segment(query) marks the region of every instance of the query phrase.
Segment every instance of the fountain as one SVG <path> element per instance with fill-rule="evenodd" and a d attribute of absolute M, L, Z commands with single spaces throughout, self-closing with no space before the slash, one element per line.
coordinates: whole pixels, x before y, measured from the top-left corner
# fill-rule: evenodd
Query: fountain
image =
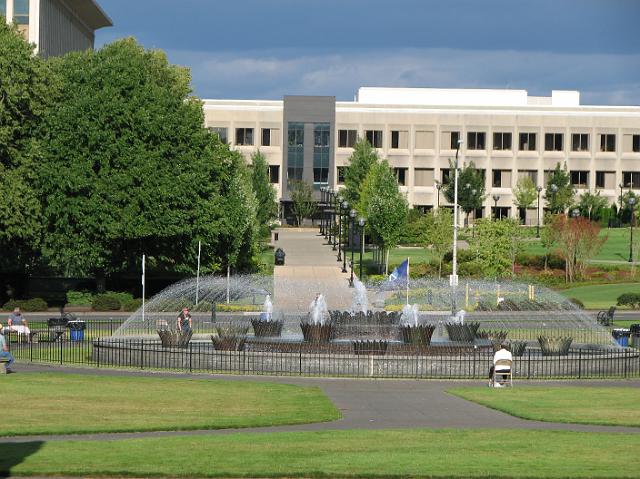
<path fill-rule="evenodd" d="M 433 334 L 435 330 L 435 325 L 419 324 L 419 305 L 415 303 L 412 307 L 407 303 L 403 308 L 401 318 L 401 330 L 402 338 L 405 343 L 412 344 L 423 347 L 430 345 Z"/>
<path fill-rule="evenodd" d="M 251 320 L 251 323 L 256 337 L 280 337 L 284 321 L 282 320 L 274 320 L 273 315 L 273 307 L 270 295 L 267 295 L 263 305 L 263 311 L 257 319 L 255 318 Z"/>
<path fill-rule="evenodd" d="M 327 319 L 328 313 L 326 302 L 322 293 L 317 293 L 315 298 L 309 306 L 309 312 L 306 319 L 300 322 L 300 327 L 302 331 L 305 342 L 314 343 L 328 343 L 332 336 L 332 321 Z"/>

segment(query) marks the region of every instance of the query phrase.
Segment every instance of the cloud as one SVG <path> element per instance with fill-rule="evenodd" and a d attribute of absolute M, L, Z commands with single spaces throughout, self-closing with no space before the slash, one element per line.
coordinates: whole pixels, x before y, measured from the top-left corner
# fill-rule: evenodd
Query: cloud
<path fill-rule="evenodd" d="M 581 90 L 583 104 L 617 104 L 640 105 L 640 54 L 575 54 L 544 52 L 525 52 L 508 50 L 405 49 L 357 50 L 311 54 L 292 50 L 280 50 L 218 53 L 171 50 L 167 53 L 173 62 L 191 67 L 196 93 L 203 98 L 278 99 L 287 94 L 334 95 L 340 100 L 351 99 L 359 86 L 431 87 L 454 88 L 502 88 L 527 89 L 531 95 L 549 95 L 552 89 Z"/>

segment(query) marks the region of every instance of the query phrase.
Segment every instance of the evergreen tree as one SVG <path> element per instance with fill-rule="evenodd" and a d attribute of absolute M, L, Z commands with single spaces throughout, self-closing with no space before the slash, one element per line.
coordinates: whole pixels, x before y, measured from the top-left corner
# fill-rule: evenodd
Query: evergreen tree
<path fill-rule="evenodd" d="M 292 208 L 298 226 L 302 225 L 305 218 L 310 218 L 316 212 L 316 203 L 313 198 L 313 188 L 305 181 L 290 181 Z"/>
<path fill-rule="evenodd" d="M 575 194 L 575 190 L 572 185 L 570 180 L 570 176 L 565 165 L 563 169 L 558 162 L 555 168 L 551 173 L 546 185 L 546 192 L 544 197 L 547 202 L 547 206 L 552 214 L 564 213 L 573 202 Z"/>
<path fill-rule="evenodd" d="M 532 207 L 537 198 L 537 192 L 536 187 L 532 179 L 528 176 L 525 176 L 519 179 L 514 190 L 514 204 L 521 210 L 525 210 Z"/>
<path fill-rule="evenodd" d="M 278 216 L 278 205 L 276 195 L 276 190 L 270 182 L 268 164 L 266 159 L 262 153 L 258 151 L 252 155 L 252 172 L 251 176 L 252 186 L 259 207 L 257 210 L 257 219 L 260 230 L 260 235 L 264 237 L 269 235 L 270 228 L 272 223 Z"/>
<path fill-rule="evenodd" d="M 438 263 L 438 277 L 442 276 L 442 264 L 447 253 L 452 250 L 453 238 L 452 239 L 453 216 L 450 210 L 445 208 L 441 208 L 436 211 L 431 211 L 423 218 L 422 225 L 424 230 L 425 246 L 429 248 Z"/>
<path fill-rule="evenodd" d="M 469 214 L 479 208 L 481 208 L 486 196 L 485 180 L 483 175 L 475 166 L 474 162 L 470 161 L 467 165 L 460 169 L 458 179 L 458 205 L 465 212 L 468 221 Z M 451 174 L 443 186 L 443 193 L 448 202 L 454 203 L 454 192 L 455 182 L 454 178 L 455 170 L 455 165 L 451 162 Z"/>
<path fill-rule="evenodd" d="M 354 146 L 354 150 L 348 161 L 348 165 L 346 166 L 344 176 L 345 188 L 343 192 L 346 200 L 352 205 L 357 205 L 359 202 L 362 185 L 372 167 L 380 161 L 376 151 L 366 139 L 358 139 Z"/>

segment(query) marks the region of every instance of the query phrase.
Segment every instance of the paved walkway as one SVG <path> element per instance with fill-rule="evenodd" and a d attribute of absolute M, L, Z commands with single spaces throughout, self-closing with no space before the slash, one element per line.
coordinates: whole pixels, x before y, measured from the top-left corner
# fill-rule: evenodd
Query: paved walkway
<path fill-rule="evenodd" d="M 343 262 L 337 262 L 337 252 L 332 251 L 332 247 L 325 244 L 324 236 L 320 236 L 317 228 L 310 229 L 298 228 L 282 228 L 277 230 L 280 239 L 272 245 L 282 248 L 286 252 L 285 266 L 275 266 L 274 273 L 274 309 L 279 309 L 285 311 L 307 311 L 317 292 L 323 293 L 329 309 L 350 309 L 352 301 L 352 290 L 348 288 L 349 273 L 341 273 Z M 347 257 L 347 270 L 349 266 Z"/>
<path fill-rule="evenodd" d="M 54 371 L 112 376 L 145 376 L 191 378 L 201 380 L 220 379 L 251 382 L 272 382 L 320 387 L 341 411 L 344 418 L 338 421 L 303 425 L 240 429 L 99 434 L 33 436 L 0 438 L 0 442 L 54 441 L 75 439 L 90 440 L 112 440 L 147 437 L 225 434 L 241 432 L 270 432 L 369 429 L 455 428 L 466 429 L 484 428 L 501 429 L 535 429 L 595 432 L 611 432 L 640 433 L 640 428 L 549 423 L 519 419 L 448 394 L 447 389 L 464 385 L 485 385 L 484 381 L 390 380 L 237 376 L 220 376 L 133 371 L 81 369 L 55 366 L 19 365 L 17 374 L 27 374 L 43 371 Z M 602 386 L 640 388 L 640 380 L 597 381 L 531 382 L 526 385 L 579 386 Z"/>

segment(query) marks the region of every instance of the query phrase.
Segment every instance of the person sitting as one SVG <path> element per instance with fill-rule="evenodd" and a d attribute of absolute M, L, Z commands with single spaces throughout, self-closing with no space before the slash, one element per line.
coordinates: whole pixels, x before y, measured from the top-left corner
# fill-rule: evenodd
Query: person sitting
<path fill-rule="evenodd" d="M 10 352 L 9 353 L 9 348 L 6 340 L 3 333 L 4 329 L 0 323 L 0 362 L 4 362 L 4 374 L 13 372 L 10 367 L 13 363 L 14 359 Z"/>
<path fill-rule="evenodd" d="M 192 329 L 192 317 L 188 307 L 184 307 L 180 313 L 177 318 L 177 330 L 183 334 L 188 334 Z"/>
<path fill-rule="evenodd" d="M 511 352 L 507 349 L 507 345 L 504 343 L 502 343 L 499 350 L 495 352 L 493 360 L 493 364 L 490 369 L 489 374 L 489 387 L 502 387 L 499 381 L 494 381 L 494 376 L 503 372 L 511 372 L 510 367 L 503 364 L 496 364 L 502 360 L 506 360 L 512 363 L 513 359 Z M 508 375 L 502 375 L 503 382 L 507 380 Z"/>
<path fill-rule="evenodd" d="M 8 319 L 8 327 L 9 331 L 13 331 L 17 332 L 18 336 L 24 336 L 28 340 L 30 340 L 30 331 L 26 318 L 23 316 L 19 307 L 16 307 L 13 312 Z"/>

